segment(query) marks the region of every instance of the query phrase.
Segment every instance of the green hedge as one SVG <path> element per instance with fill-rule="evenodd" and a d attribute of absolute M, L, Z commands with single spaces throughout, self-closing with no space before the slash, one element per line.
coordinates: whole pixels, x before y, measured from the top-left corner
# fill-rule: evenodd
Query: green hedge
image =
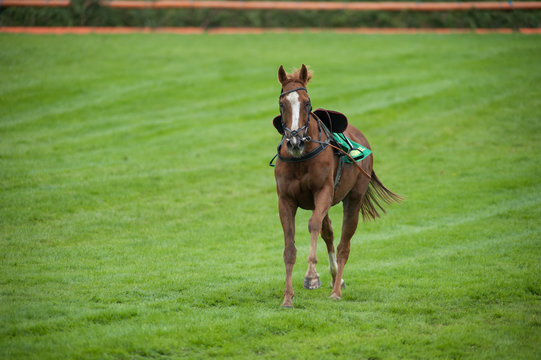
<path fill-rule="evenodd" d="M 540 27 L 541 11 L 514 10 L 510 11 L 478 11 L 422 12 L 403 11 L 397 12 L 371 11 L 367 12 L 349 11 L 302 11 L 190 9 L 163 9 L 159 10 L 143 9 L 117 9 L 100 7 L 96 1 L 74 0 L 69 8 L 14 7 L 2 8 L 0 15 L 0 26 L 134 26 L 138 27 L 201 26 L 208 28 L 221 26 L 256 27 L 392 27 L 471 28 L 501 28 Z"/>

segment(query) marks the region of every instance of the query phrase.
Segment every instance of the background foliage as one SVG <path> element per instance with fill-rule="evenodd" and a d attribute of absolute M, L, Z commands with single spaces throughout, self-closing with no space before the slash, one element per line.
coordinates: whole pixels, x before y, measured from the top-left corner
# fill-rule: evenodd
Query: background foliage
<path fill-rule="evenodd" d="M 7 26 L 130 26 L 144 27 L 195 26 L 212 27 L 229 26 L 248 27 L 391 27 L 468 28 L 505 28 L 540 27 L 541 11 L 466 11 L 444 12 L 389 12 L 375 11 L 369 12 L 339 11 L 244 11 L 209 9 L 184 9 L 142 10 L 116 9 L 100 7 L 97 1 L 79 0 L 72 0 L 70 8 L 38 8 L 18 7 L 4 8 L 0 14 L 0 25 Z"/>

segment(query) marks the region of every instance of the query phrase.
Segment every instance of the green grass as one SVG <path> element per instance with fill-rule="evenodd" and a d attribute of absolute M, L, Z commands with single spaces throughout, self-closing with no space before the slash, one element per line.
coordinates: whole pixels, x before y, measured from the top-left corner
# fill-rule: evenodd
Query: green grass
<path fill-rule="evenodd" d="M 321 34 L 234 36 L 107 35 L 67 36 L 0 35 L 0 359 L 85 359 L 264 358 L 423 359 L 539 359 L 541 338 L 541 43 L 539 37 L 518 35 L 380 36 Z M 309 292 L 302 288 L 309 242 L 306 211 L 297 215 L 298 262 L 294 270 L 295 309 L 280 309 L 284 278 L 282 233 L 278 217 L 273 171 L 267 165 L 280 138 L 270 123 L 277 110 L 277 68 L 283 63 L 288 70 L 305 62 L 316 71 L 309 89 L 314 106 L 340 110 L 366 134 L 374 150 L 376 173 L 389 188 L 409 198 L 405 203 L 391 207 L 382 219 L 358 226 L 345 274 L 347 286 L 340 302 L 331 301 L 324 242 L 318 247 L 323 288 Z M 331 209 L 336 235 L 340 234 L 341 206 Z"/>

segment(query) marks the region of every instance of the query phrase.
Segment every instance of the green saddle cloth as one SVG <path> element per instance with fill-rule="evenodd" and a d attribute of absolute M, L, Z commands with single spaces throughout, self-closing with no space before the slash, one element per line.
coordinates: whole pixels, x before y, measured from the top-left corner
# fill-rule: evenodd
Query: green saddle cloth
<path fill-rule="evenodd" d="M 348 138 L 342 133 L 332 133 L 334 139 L 342 149 L 344 151 L 348 153 L 357 162 L 363 160 L 371 154 L 371 150 L 361 145 L 356 143 Z M 347 156 L 344 161 L 347 163 L 353 163 Z"/>

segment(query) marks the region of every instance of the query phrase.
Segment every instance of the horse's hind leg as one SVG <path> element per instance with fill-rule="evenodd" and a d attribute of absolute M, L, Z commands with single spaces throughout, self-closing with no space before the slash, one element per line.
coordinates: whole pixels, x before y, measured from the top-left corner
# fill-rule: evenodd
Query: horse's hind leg
<path fill-rule="evenodd" d="M 350 250 L 350 241 L 356 230 L 358 224 L 360 207 L 361 207 L 361 201 L 357 199 L 353 199 L 349 197 L 344 200 L 343 221 L 341 239 L 337 249 L 338 250 L 337 257 L 337 263 L 338 267 L 332 293 L 330 298 L 341 299 L 342 277 L 344 268 L 349 256 Z"/>
<path fill-rule="evenodd" d="M 332 223 L 328 215 L 323 219 L 322 225 L 322 229 L 321 234 L 326 244 L 329 258 L 329 269 L 332 277 L 331 282 L 331 288 L 334 287 L 334 284 L 336 277 L 338 265 L 337 264 L 337 260 L 334 246 L 333 241 L 334 243 L 334 237 L 333 230 L 331 225 Z M 342 280 L 342 287 L 345 287 L 344 280 Z"/>

